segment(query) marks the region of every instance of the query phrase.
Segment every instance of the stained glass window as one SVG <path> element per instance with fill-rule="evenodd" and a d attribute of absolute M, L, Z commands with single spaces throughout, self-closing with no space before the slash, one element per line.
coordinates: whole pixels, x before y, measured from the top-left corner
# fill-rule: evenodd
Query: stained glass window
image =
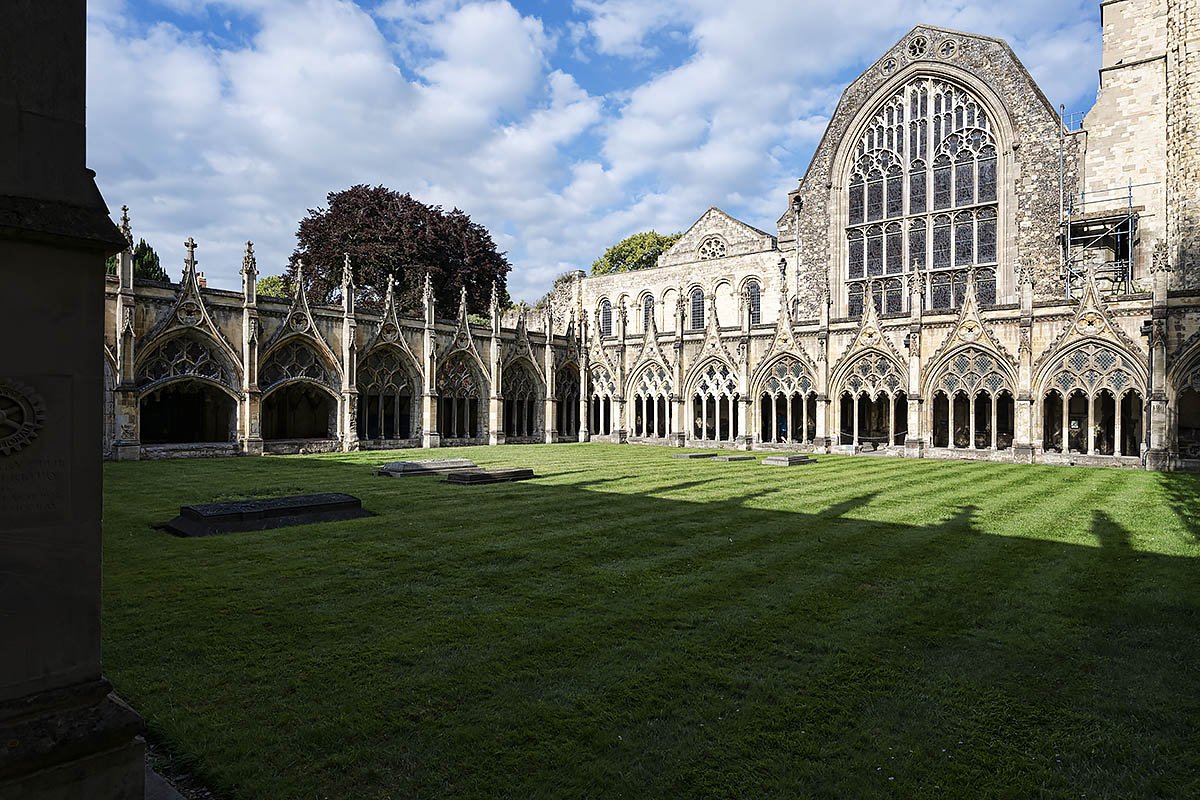
<path fill-rule="evenodd" d="M 991 121 L 981 104 L 966 90 L 943 79 L 920 77 L 912 79 L 881 105 L 858 139 L 849 178 L 846 297 L 855 296 L 852 314 L 861 313 L 862 297 L 870 290 L 854 282 L 915 271 L 958 270 L 960 275 L 933 282 L 941 293 L 938 308 L 951 308 L 961 302 L 968 271 L 997 262 L 998 176 L 997 149 Z M 890 311 L 895 303 L 887 283 L 879 303 Z M 959 213 L 953 215 L 930 213 L 953 208 Z M 896 291 L 899 303 L 905 304 L 906 292 Z M 995 295 L 994 271 L 988 291 Z M 885 227 L 871 223 L 897 219 Z"/>
<path fill-rule="evenodd" d="M 705 325 L 704 308 L 704 298 L 703 291 L 699 288 L 694 288 L 691 294 L 691 330 L 703 330 Z"/>
<path fill-rule="evenodd" d="M 600 332 L 602 337 L 607 337 L 612 336 L 612 309 L 610 301 L 606 300 L 602 301 L 600 309 Z"/>
<path fill-rule="evenodd" d="M 759 285 L 757 281 L 750 281 L 747 287 L 747 292 L 750 310 L 750 324 L 756 325 L 761 323 L 761 293 Z"/>

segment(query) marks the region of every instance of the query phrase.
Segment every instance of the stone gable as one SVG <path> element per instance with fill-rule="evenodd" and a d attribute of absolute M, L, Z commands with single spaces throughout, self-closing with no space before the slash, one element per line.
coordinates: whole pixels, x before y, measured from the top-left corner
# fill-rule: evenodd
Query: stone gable
<path fill-rule="evenodd" d="M 715 238 L 724 249 L 723 257 L 734 256 L 774 249 L 776 245 L 775 237 L 736 219 L 719 209 L 712 206 L 683 234 L 678 242 L 659 258 L 658 266 L 673 266 L 707 259 L 714 256 L 701 256 L 701 246 L 707 241 Z"/>

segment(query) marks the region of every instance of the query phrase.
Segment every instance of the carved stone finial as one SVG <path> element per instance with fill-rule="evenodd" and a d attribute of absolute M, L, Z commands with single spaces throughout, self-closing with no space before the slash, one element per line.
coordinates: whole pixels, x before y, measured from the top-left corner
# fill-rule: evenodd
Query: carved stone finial
<path fill-rule="evenodd" d="M 424 279 L 423 290 L 423 296 L 425 301 L 427 302 L 431 300 L 433 295 L 430 272 L 426 271 Z"/>
<path fill-rule="evenodd" d="M 298 297 L 302 290 L 303 284 L 303 259 L 297 259 L 296 264 L 296 276 L 295 285 L 293 288 L 293 292 L 294 296 Z"/>
<path fill-rule="evenodd" d="M 351 261 L 350 257 L 348 253 L 344 253 L 344 257 L 342 281 L 344 287 L 353 286 L 354 282 Z"/>
<path fill-rule="evenodd" d="M 248 240 L 246 244 L 243 260 L 242 270 L 243 274 L 249 275 L 252 279 L 257 273 L 255 253 L 253 247 L 253 242 Z"/>
<path fill-rule="evenodd" d="M 126 204 L 121 207 L 122 214 L 121 217 L 120 230 L 131 249 L 133 245 L 133 238 L 130 221 L 129 213 L 129 208 Z"/>

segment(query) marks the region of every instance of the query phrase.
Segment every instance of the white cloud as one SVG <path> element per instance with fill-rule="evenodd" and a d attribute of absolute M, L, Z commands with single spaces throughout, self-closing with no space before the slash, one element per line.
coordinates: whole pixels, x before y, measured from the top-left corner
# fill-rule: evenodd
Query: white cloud
<path fill-rule="evenodd" d="M 635 229 L 683 229 L 709 205 L 719 205 L 768 231 L 806 162 L 845 83 L 918 21 L 1007 37 L 1054 102 L 1073 104 L 1093 91 L 1100 41 L 1093 8 L 1081 0 L 1047 6 L 1043 0 L 1012 0 L 1002 6 L 959 0 L 844 0 L 820 4 L 714 0 L 575 0 L 575 17 L 551 26 L 504 0 L 390 0 L 367 10 L 347 0 L 160 0 L 197 27 L 139 23 L 125 0 L 89 2 L 89 153 L 108 201 L 131 204 L 136 232 L 155 244 L 171 272 L 177 275 L 185 237 L 196 236 L 211 284 L 236 288 L 243 242 L 254 238 L 262 271 L 279 271 L 294 246 L 294 230 L 307 208 L 323 205 L 326 192 L 361 182 L 388 185 L 427 201 L 461 208 L 490 230 L 515 263 L 509 289 L 516 298 L 533 299 L 565 268 L 586 267 L 604 248 Z M 612 88 L 603 96 L 587 91 L 598 82 Z M 219 32 L 200 27 L 215 16 Z"/>

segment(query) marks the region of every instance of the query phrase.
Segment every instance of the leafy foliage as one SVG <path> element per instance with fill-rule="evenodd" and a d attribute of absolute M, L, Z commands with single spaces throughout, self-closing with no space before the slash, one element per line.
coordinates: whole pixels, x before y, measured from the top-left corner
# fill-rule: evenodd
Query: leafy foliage
<path fill-rule="evenodd" d="M 170 278 L 162 267 L 159 256 L 144 238 L 140 238 L 132 253 L 133 263 L 133 274 L 135 279 L 160 282 L 169 282 Z M 109 257 L 106 261 L 106 273 L 114 276 L 117 272 L 119 261 L 119 256 L 115 255 Z"/>
<path fill-rule="evenodd" d="M 602 256 L 592 264 L 592 275 L 598 275 L 630 271 L 654 267 L 658 257 L 677 242 L 682 233 L 663 235 L 653 230 L 633 234 L 607 249 Z"/>
<path fill-rule="evenodd" d="M 290 295 L 291 284 L 287 277 L 283 275 L 269 275 L 258 279 L 256 283 L 256 295 L 260 297 L 265 297 L 288 298 Z"/>
<path fill-rule="evenodd" d="M 328 303 L 340 295 L 344 255 L 349 255 L 354 273 L 358 303 L 368 307 L 380 305 L 385 294 L 389 275 L 396 279 L 397 301 L 401 308 L 419 308 L 425 273 L 429 273 L 441 316 L 452 316 L 458 309 L 460 288 L 466 286 L 468 310 L 487 314 L 493 280 L 501 291 L 501 302 L 507 302 L 506 277 L 511 267 L 504 254 L 498 251 L 489 232 L 457 207 L 448 212 L 382 186 L 358 185 L 327 195 L 327 208 L 310 210 L 297 231 L 298 246 L 290 259 L 288 277 L 295 278 L 297 261 L 303 258 L 310 300 Z"/>

